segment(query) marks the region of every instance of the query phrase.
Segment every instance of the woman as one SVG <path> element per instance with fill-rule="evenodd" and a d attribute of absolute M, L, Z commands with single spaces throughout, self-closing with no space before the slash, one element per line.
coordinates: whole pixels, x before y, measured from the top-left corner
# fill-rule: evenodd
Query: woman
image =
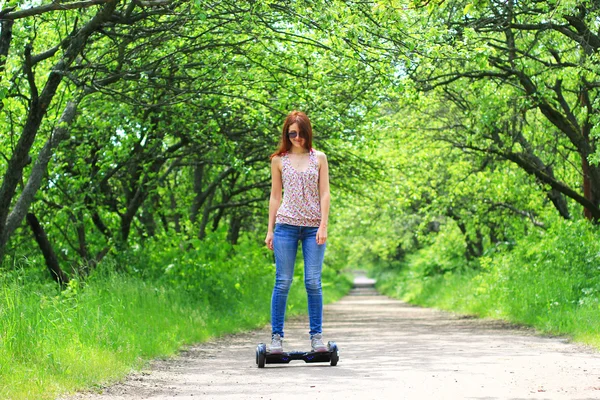
<path fill-rule="evenodd" d="M 302 249 L 304 260 L 304 278 L 308 299 L 311 347 L 313 351 L 322 352 L 328 351 L 322 337 L 322 324 L 323 302 L 321 282 L 321 273 L 327 237 L 327 228 L 330 200 L 328 165 L 326 155 L 312 148 L 312 129 L 310 121 L 305 112 L 293 111 L 287 117 L 284 123 L 281 140 L 278 150 L 271 155 L 272 184 L 270 197 L 268 231 L 265 241 L 268 248 L 274 251 L 276 266 L 276 277 L 271 304 L 272 342 L 269 351 L 273 354 L 283 353 L 284 322 L 288 293 L 292 282 L 298 243 L 302 241 Z"/>

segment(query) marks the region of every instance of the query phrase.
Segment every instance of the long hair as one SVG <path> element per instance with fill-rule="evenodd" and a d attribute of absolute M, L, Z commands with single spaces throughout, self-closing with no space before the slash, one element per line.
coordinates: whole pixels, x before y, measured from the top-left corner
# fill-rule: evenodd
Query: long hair
<path fill-rule="evenodd" d="M 299 135 L 305 139 L 304 146 L 308 151 L 312 151 L 312 128 L 309 117 L 304 112 L 298 111 L 293 111 L 288 114 L 283 124 L 282 134 L 278 149 L 269 157 L 271 159 L 276 156 L 280 156 L 290 151 L 292 144 L 288 136 L 288 132 L 289 128 L 292 124 L 297 123 L 299 127 Z"/>

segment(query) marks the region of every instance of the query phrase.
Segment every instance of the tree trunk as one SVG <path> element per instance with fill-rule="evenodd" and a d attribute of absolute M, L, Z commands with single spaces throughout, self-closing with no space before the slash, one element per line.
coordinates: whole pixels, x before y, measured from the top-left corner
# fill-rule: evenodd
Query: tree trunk
<path fill-rule="evenodd" d="M 21 223 L 42 183 L 43 179 L 47 172 L 47 168 L 54 149 L 61 142 L 68 137 L 68 128 L 73 121 L 76 113 L 78 101 L 69 101 L 66 106 L 61 117 L 58 122 L 57 126 L 40 151 L 24 188 L 16 203 L 7 218 L 6 225 L 6 235 L 11 236 L 14 231 Z"/>
<path fill-rule="evenodd" d="M 227 239 L 230 243 L 234 245 L 238 243 L 239 235 L 241 229 L 242 223 L 242 217 L 235 214 L 231 217 L 229 228 L 228 231 Z"/>
<path fill-rule="evenodd" d="M 201 223 L 199 229 L 198 234 L 198 238 L 202 240 L 206 235 L 206 228 L 208 224 L 212 204 L 213 200 L 216 190 L 214 187 L 209 194 L 203 211 L 203 215 Z"/>
<path fill-rule="evenodd" d="M 177 206 L 177 202 L 174 194 L 172 190 L 169 192 L 171 209 L 175 211 L 173 215 L 174 228 L 177 233 L 181 233 L 181 224 L 180 222 L 181 218 L 181 214 L 178 210 Z M 164 225 L 166 226 L 166 231 L 168 228 L 168 222 Z"/>
<path fill-rule="evenodd" d="M 476 232 L 477 237 L 477 241 L 474 241 L 469 238 L 468 232 L 465 224 L 461 220 L 461 219 L 452 209 L 448 209 L 446 214 L 452 219 L 454 220 L 463 235 L 465 242 L 466 246 L 464 255 L 467 261 L 471 261 L 476 258 L 480 257 L 483 253 L 483 237 L 479 231 Z"/>
<path fill-rule="evenodd" d="M 592 203 L 597 204 L 594 200 L 592 194 L 591 186 L 591 182 L 589 174 L 589 170 L 590 166 L 586 158 L 582 157 L 583 184 L 584 197 L 592 202 Z M 584 207 L 584 215 L 588 220 L 592 220 L 593 216 L 591 211 L 588 207 Z"/>
<path fill-rule="evenodd" d="M 27 213 L 26 220 L 31 229 L 43 255 L 47 266 L 53 279 L 62 286 L 68 285 L 69 279 L 59 266 L 58 259 L 51 245 L 43 228 L 34 214 L 30 213 Z"/>
<path fill-rule="evenodd" d="M 0 26 L 0 73 L 4 73 L 7 58 L 12 40 L 12 29 L 14 24 L 14 20 L 8 19 L 2 19 Z M 4 107 L 1 104 L 0 107 Z"/>
<path fill-rule="evenodd" d="M 564 219 L 572 219 L 569 211 L 567 202 L 565 196 L 557 190 L 553 188 L 546 193 L 546 195 L 551 201 L 555 208 Z"/>
<path fill-rule="evenodd" d="M 195 175 L 194 189 L 196 193 L 192 207 L 191 212 L 190 218 L 191 222 L 195 222 L 197 218 L 197 214 L 206 201 L 207 201 L 208 197 L 213 195 L 216 188 L 226 177 L 235 171 L 233 167 L 228 167 L 219 173 L 219 174 L 206 188 L 203 192 L 199 181 L 200 177 L 200 172 L 196 172 Z"/>
<path fill-rule="evenodd" d="M 598 208 L 600 205 L 600 182 L 596 178 L 600 176 L 600 171 L 596 165 L 590 165 L 586 156 L 582 155 L 583 188 L 584 196 L 587 199 Z M 593 150 L 596 150 L 595 142 L 590 140 L 590 133 L 592 126 L 589 119 L 589 115 L 595 112 L 589 97 L 589 93 L 586 89 L 582 89 L 580 95 L 580 100 L 582 104 L 588 111 L 588 117 L 582 124 L 581 130 L 583 138 Z M 592 220 L 596 223 L 600 222 L 596 219 L 594 219 L 592 211 L 588 208 L 584 206 L 584 215 L 588 220 Z M 584 86 L 588 84 L 584 79 Z"/>
<path fill-rule="evenodd" d="M 205 164 L 199 164 L 194 167 L 193 188 L 195 195 L 190 212 L 190 219 L 193 224 L 196 220 L 196 219 L 205 197 L 203 196 L 202 187 L 204 174 Z"/>
<path fill-rule="evenodd" d="M 149 207 L 146 202 L 144 206 L 142 206 L 142 211 L 138 217 L 145 229 L 145 233 L 147 237 L 154 237 L 156 234 L 157 226 L 155 218 L 153 213 Z M 152 199 L 155 201 L 156 203 L 156 199 Z"/>

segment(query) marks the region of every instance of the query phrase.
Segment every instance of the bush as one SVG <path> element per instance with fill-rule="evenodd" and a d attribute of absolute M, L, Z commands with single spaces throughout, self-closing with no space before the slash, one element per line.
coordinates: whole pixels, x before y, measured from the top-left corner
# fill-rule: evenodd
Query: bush
<path fill-rule="evenodd" d="M 381 266 L 377 271 L 379 287 L 386 294 L 419 304 L 487 317 L 500 318 L 533 326 L 545 332 L 557 334 L 568 334 L 592 344 L 600 345 L 600 251 L 599 228 L 586 221 L 558 221 L 546 231 L 536 231 L 522 238 L 514 245 L 499 248 L 480 259 L 480 270 L 456 267 L 456 250 L 450 246 L 445 254 L 441 246 L 434 245 L 408 257 L 400 273 Z M 451 272 L 430 276 L 427 266 L 440 264 L 432 263 L 433 255 L 442 259 L 447 253 Z"/>

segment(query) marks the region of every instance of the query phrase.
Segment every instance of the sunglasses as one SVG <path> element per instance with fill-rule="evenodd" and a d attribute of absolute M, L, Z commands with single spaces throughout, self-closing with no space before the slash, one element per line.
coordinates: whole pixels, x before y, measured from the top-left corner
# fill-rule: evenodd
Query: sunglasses
<path fill-rule="evenodd" d="M 299 133 L 295 131 L 288 131 L 288 137 L 291 139 L 293 139 L 297 137 L 298 135 L 299 137 Z"/>

